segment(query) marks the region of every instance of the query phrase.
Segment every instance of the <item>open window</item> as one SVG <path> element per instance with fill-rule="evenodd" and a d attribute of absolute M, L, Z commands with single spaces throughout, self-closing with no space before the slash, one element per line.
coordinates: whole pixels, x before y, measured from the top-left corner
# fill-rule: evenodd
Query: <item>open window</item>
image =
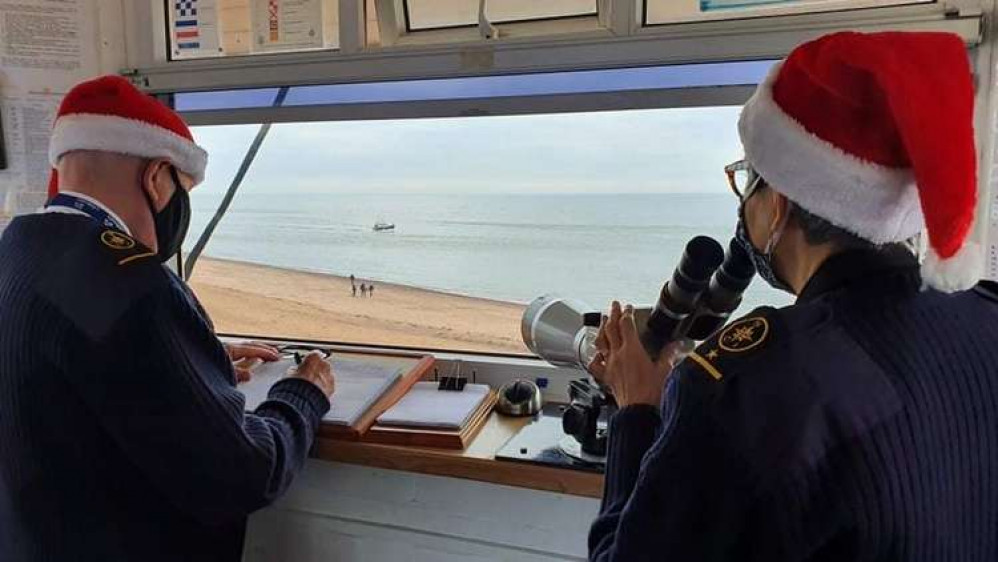
<path fill-rule="evenodd" d="M 259 50 L 225 34 L 225 18 L 241 12 L 244 25 L 260 1 L 218 2 L 223 48 L 213 59 L 187 60 L 154 48 L 133 79 L 180 110 L 212 154 L 207 183 L 194 193 L 195 216 L 192 237 L 202 232 L 228 194 L 233 196 L 193 270 L 192 281 L 222 332 L 365 344 L 522 354 L 518 317 L 525 302 L 546 292 L 558 292 L 603 308 L 611 298 L 651 304 L 689 236 L 703 232 L 727 243 L 735 223 L 735 203 L 726 190 L 722 167 L 740 157 L 735 124 L 739 108 L 776 60 L 801 42 L 837 29 L 947 31 L 964 36 L 980 72 L 991 76 L 974 51 L 981 40 L 981 13 L 927 1 L 844 2 L 840 1 L 757 2 L 624 0 L 537 2 L 502 1 L 328 0 L 294 3 L 321 7 L 322 43 Z M 261 127 L 270 127 L 236 191 L 229 190 L 247 150 L 260 137 Z M 786 303 L 788 299 L 755 283 L 745 306 Z M 173 31 L 169 13 L 149 18 Z M 990 99 L 989 77 L 979 94 Z M 981 108 L 980 123 L 991 121 Z"/>
<path fill-rule="evenodd" d="M 252 117 L 266 111 L 275 121 L 225 215 L 191 271 L 191 281 L 221 332 L 285 338 L 510 354 L 527 354 L 519 331 L 524 305 L 542 294 L 556 292 L 604 309 L 612 299 L 650 305 L 677 263 L 688 239 L 706 233 L 726 243 L 733 233 L 737 202 L 726 186 L 723 167 L 741 156 L 736 130 L 741 91 L 762 79 L 773 61 L 760 61 L 363 85 L 307 86 L 287 89 L 276 108 L 278 89 L 175 95 L 173 104 L 194 122 L 207 123 L 227 111 Z M 194 132 L 212 155 L 205 185 L 194 192 L 193 238 L 200 234 L 217 209 L 260 126 L 248 124 L 198 127 Z M 475 103 L 505 99 L 503 115 L 397 116 L 399 108 L 449 110 L 448 104 Z M 746 306 L 786 302 L 787 298 L 759 285 L 750 291 Z M 373 119 L 352 119 L 339 107 L 385 112 Z M 685 92 L 691 102 L 662 107 L 670 92 Z M 692 94 L 701 89 L 720 92 L 710 105 Z M 538 99 L 562 99 L 561 107 L 547 111 Z M 342 119 L 308 119 L 309 112 Z"/>

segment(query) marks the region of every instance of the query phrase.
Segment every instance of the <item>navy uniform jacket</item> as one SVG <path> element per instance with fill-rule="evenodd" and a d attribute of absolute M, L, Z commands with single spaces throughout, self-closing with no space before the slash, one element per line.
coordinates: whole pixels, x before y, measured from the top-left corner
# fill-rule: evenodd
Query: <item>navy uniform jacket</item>
<path fill-rule="evenodd" d="M 998 301 L 984 289 L 951 295 L 922 290 L 915 258 L 905 253 L 850 252 L 830 258 L 814 276 L 795 305 L 781 309 L 760 309 L 725 328 L 701 346 L 670 375 L 661 410 L 645 406 L 623 408 L 612 420 L 605 493 L 600 514 L 590 532 L 590 560 L 598 561 L 690 560 L 829 561 L 998 561 Z"/>
<path fill-rule="evenodd" d="M 146 249 L 121 232 L 107 229 L 88 217 L 62 214 L 42 214 L 16 218 L 0 237 L 0 561 L 69 561 L 240 560 L 246 515 L 270 502 L 285 490 L 302 465 L 329 402 L 318 388 L 304 380 L 286 379 L 273 386 L 268 399 L 252 414 L 244 414 L 244 398 L 235 388 L 234 373 L 227 354 L 185 286 Z"/>

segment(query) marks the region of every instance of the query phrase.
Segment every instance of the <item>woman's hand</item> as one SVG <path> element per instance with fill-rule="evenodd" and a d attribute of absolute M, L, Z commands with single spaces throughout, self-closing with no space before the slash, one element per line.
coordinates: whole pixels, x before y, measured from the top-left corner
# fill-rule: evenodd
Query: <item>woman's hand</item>
<path fill-rule="evenodd" d="M 683 343 L 678 341 L 670 344 L 663 350 L 658 361 L 654 362 L 650 359 L 640 340 L 635 320 L 633 307 L 629 305 L 622 310 L 619 302 L 613 301 L 609 317 L 604 316 L 596 342 L 597 353 L 589 367 L 589 371 L 597 380 L 611 389 L 619 407 L 640 404 L 660 406 L 664 383 L 679 358 Z"/>

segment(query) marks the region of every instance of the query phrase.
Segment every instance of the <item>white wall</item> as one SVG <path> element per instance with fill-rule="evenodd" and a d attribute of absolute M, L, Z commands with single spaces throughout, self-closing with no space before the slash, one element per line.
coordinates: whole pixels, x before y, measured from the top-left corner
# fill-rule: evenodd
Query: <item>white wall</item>
<path fill-rule="evenodd" d="M 251 562 L 293 561 L 298 562 L 371 561 L 402 562 L 494 561 L 537 561 L 585 560 L 587 531 L 598 510 L 598 500 L 491 484 L 320 461 L 311 461 L 285 497 L 250 518 L 244 561 Z"/>
<path fill-rule="evenodd" d="M 979 171 L 980 198 L 975 229 L 975 239 L 984 243 L 986 265 L 985 276 L 998 281 L 998 187 L 998 125 L 998 43 L 995 39 L 995 35 L 998 31 L 998 22 L 995 22 L 996 2 L 992 0 L 980 3 L 986 13 L 985 26 L 985 43 L 977 50 L 975 64 L 979 79 L 977 85 L 979 92 L 988 92 L 979 98 L 975 114 L 978 148 L 980 152 L 981 164 Z M 972 8 L 976 8 L 976 3 L 964 0 L 958 4 Z"/>
<path fill-rule="evenodd" d="M 12 3 L 0 3 L 0 114 L 3 124 L 8 170 L 0 170 L 0 231 L 12 215 L 32 211 L 43 202 L 48 179 L 47 144 L 51 122 L 63 94 L 77 82 L 102 74 L 116 72 L 124 66 L 125 56 L 122 3 L 130 0 L 20 0 Z"/>

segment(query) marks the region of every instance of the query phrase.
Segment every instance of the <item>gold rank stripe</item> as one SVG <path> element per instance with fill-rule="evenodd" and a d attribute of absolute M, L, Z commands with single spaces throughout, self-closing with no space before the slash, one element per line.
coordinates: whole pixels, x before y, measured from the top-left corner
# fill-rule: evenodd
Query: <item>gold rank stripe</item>
<path fill-rule="evenodd" d="M 156 252 L 148 252 L 139 254 L 127 257 L 119 261 L 118 264 L 120 266 L 135 260 L 143 258 L 150 257 L 156 255 Z"/>
<path fill-rule="evenodd" d="M 723 376 L 707 359 L 695 352 L 691 352 L 688 357 L 696 362 L 708 372 L 711 376 L 717 380 L 722 380 Z"/>

